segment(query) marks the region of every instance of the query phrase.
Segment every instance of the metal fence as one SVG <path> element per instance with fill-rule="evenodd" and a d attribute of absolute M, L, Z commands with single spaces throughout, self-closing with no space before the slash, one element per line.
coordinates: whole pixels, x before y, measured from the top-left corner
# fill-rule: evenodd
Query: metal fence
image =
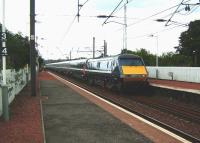
<path fill-rule="evenodd" d="M 147 69 L 149 73 L 149 77 L 152 78 L 164 79 L 171 80 L 183 81 L 190 82 L 200 83 L 200 67 L 152 67 L 148 66 Z"/>
<path fill-rule="evenodd" d="M 7 69 L 6 72 L 6 84 L 8 87 L 8 96 L 9 104 L 13 101 L 15 97 L 25 86 L 30 78 L 29 70 L 26 69 L 28 68 L 23 68 L 25 69 L 21 69 L 18 71 L 16 71 L 12 69 Z M 2 89 L 0 85 L 0 114 L 1 116 L 2 114 Z M 2 73 L 0 73 L 0 84 L 1 86 L 2 84 Z"/>

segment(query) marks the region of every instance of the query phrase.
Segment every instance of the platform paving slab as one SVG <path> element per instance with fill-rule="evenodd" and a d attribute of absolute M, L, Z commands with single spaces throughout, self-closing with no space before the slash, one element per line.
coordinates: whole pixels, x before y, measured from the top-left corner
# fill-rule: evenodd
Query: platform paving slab
<path fill-rule="evenodd" d="M 142 143 L 150 143 L 151 141 L 127 125 L 123 123 L 118 119 L 113 116 L 109 113 L 105 111 L 101 108 L 88 100 L 57 80 L 40 80 L 40 88 L 41 94 L 44 98 L 42 105 L 44 125 L 46 141 L 46 143 Z"/>

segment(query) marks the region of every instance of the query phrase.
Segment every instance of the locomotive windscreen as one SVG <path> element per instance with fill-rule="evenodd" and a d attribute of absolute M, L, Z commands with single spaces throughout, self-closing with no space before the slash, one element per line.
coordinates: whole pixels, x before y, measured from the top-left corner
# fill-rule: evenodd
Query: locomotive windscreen
<path fill-rule="evenodd" d="M 139 58 L 120 58 L 119 61 L 119 65 L 122 66 L 143 66 L 144 65 L 143 61 Z"/>

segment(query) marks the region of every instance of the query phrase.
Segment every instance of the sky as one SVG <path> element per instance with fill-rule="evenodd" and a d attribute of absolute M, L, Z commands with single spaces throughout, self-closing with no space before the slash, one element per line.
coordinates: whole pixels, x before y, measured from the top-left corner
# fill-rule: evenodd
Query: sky
<path fill-rule="evenodd" d="M 96 56 L 100 55 L 103 48 L 104 39 L 106 40 L 108 48 L 108 55 L 114 55 L 119 54 L 123 47 L 124 7 L 123 7 L 127 0 L 80 0 L 80 4 L 84 4 L 80 10 L 79 23 L 77 18 L 78 6 L 78 0 L 35 0 L 36 6 L 36 24 L 35 24 L 38 47 L 36 47 L 40 54 L 45 59 L 64 59 L 69 57 L 71 52 L 71 58 L 85 57 L 92 58 L 92 52 L 93 38 L 95 36 Z M 185 11 L 186 5 L 181 5 L 178 10 L 173 16 L 173 14 L 177 8 L 177 5 L 183 1 L 184 4 L 194 4 L 199 3 L 199 0 L 154 0 L 149 1 L 135 0 L 128 0 L 126 16 L 127 18 L 127 50 L 138 50 L 142 48 L 145 49 L 151 53 L 161 55 L 168 52 L 175 52 L 174 46 L 178 46 L 180 34 L 188 29 L 188 27 L 183 25 L 195 20 L 200 20 L 200 5 L 190 5 L 190 11 Z M 6 14 L 5 25 L 8 30 L 14 33 L 20 32 L 25 36 L 30 36 L 30 4 L 28 0 L 6 0 Z M 107 24 L 103 24 L 106 19 L 104 18 L 97 18 L 98 15 L 110 15 L 120 2 L 121 3 L 114 13 L 113 18 L 109 18 Z M 157 22 L 156 19 L 160 19 L 169 20 L 171 17 L 171 22 Z M 176 24 L 181 22 L 182 26 Z"/>

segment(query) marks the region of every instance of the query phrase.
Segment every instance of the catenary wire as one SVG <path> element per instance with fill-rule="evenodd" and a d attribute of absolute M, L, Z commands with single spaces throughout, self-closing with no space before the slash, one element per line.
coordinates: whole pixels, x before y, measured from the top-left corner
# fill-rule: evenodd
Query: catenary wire
<path fill-rule="evenodd" d="M 107 21 L 113 14 L 121 4 L 124 0 L 121 0 L 111 13 L 109 15 L 103 23 L 102 25 L 106 24 Z"/>
<path fill-rule="evenodd" d="M 141 19 L 138 21 L 127 25 L 127 28 L 130 28 L 132 26 L 147 20 L 153 17 L 165 12 L 178 6 L 180 4 L 176 4 L 178 5 L 175 5 L 171 7 L 166 9 L 159 12 L 146 17 Z M 119 29 L 115 31 L 123 30 L 122 29 L 122 28 Z M 190 1 L 192 0 L 188 0 L 186 2 Z"/>
<path fill-rule="evenodd" d="M 183 27 L 179 25 L 176 25 L 176 26 L 165 29 L 151 33 L 137 36 L 133 37 L 129 37 L 126 39 L 136 39 L 149 36 L 150 35 L 152 35 L 160 33 L 167 31 L 169 31 L 173 29 L 179 27 Z"/>

